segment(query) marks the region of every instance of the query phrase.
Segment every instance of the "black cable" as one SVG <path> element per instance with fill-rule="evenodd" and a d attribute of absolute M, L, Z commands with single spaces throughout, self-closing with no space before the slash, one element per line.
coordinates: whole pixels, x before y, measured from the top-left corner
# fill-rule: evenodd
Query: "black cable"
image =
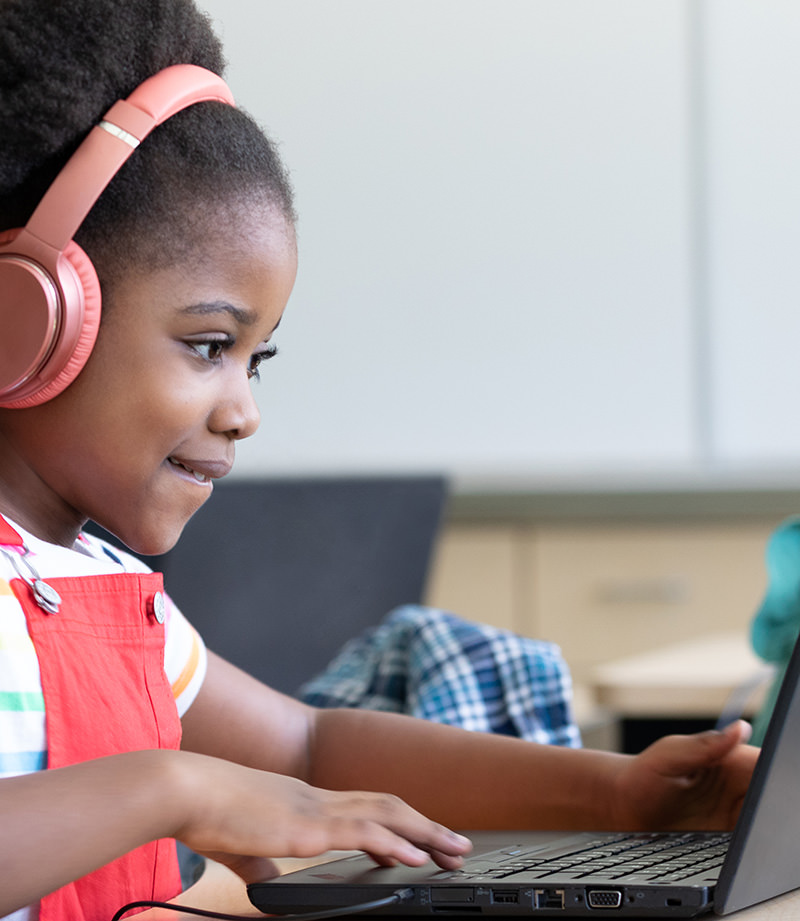
<path fill-rule="evenodd" d="M 392 895 L 376 900 L 314 912 L 287 914 L 270 916 L 282 921 L 319 921 L 359 913 L 409 900 L 413 895 L 413 889 L 397 889 Z M 166 902 L 151 900 L 132 901 L 121 907 L 113 916 L 112 921 L 119 921 L 128 912 L 138 908 L 151 908 L 158 907 L 226 921 L 253 921 L 253 917 L 219 912 Z"/>

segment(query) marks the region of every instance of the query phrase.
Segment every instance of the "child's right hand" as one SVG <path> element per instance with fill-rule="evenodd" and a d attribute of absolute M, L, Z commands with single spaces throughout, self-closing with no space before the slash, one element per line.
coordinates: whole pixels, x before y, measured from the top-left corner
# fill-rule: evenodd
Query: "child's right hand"
<path fill-rule="evenodd" d="M 424 817 L 394 795 L 365 792 L 342 792 L 318 789 L 292 777 L 252 769 L 219 759 L 181 751 L 177 768 L 181 773 L 178 785 L 183 794 L 186 818 L 174 832 L 174 836 L 199 853 L 225 864 L 249 883 L 276 874 L 269 857 L 313 857 L 330 850 L 363 850 L 380 865 L 405 864 L 418 867 L 431 857 L 442 868 L 457 868 L 471 847 L 469 840 Z"/>

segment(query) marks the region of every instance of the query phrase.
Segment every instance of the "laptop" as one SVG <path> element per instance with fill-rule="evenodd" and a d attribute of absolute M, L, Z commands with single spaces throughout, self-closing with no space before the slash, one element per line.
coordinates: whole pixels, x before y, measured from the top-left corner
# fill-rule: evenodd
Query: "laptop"
<path fill-rule="evenodd" d="M 395 917 L 491 915 L 497 916 L 682 918 L 713 912 L 724 915 L 800 887 L 800 640 L 795 647 L 735 830 L 727 833 L 478 832 L 470 835 L 475 847 L 459 871 L 441 870 L 435 866 L 379 868 L 365 855 L 351 856 L 247 886 L 250 900 L 261 911 L 272 914 L 345 909 Z"/>

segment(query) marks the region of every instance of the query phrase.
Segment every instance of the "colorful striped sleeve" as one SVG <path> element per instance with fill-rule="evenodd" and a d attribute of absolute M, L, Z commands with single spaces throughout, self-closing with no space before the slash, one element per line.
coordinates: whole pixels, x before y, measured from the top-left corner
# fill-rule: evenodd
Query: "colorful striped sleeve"
<path fill-rule="evenodd" d="M 204 679 L 207 666 L 206 648 L 201 638 L 176 605 L 167 595 L 166 639 L 165 652 L 165 670 L 173 692 L 179 715 L 183 716 L 197 695 Z"/>
<path fill-rule="evenodd" d="M 12 776 L 43 769 L 46 765 L 44 726 L 44 702 L 35 648 L 28 634 L 24 615 L 8 583 L 0 578 L 0 777 Z"/>

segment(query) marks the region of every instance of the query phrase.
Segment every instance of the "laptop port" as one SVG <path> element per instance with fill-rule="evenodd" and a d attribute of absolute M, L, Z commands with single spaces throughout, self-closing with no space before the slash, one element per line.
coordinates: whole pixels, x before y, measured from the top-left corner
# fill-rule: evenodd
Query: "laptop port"
<path fill-rule="evenodd" d="M 533 903 L 535 909 L 558 909 L 563 910 L 565 907 L 565 889 L 535 889 Z"/>
<path fill-rule="evenodd" d="M 498 889 L 496 890 L 492 890 L 492 902 L 496 904 L 515 904 L 519 903 L 519 893 L 517 890 L 505 889 Z"/>
<path fill-rule="evenodd" d="M 444 902 L 453 903 L 469 903 L 474 902 L 475 896 L 475 891 L 473 887 L 431 887 L 430 898 L 432 903 L 440 903 Z"/>
<path fill-rule="evenodd" d="M 612 908 L 620 908 L 622 903 L 622 891 L 618 889 L 595 889 L 586 891 L 586 900 L 588 907 L 593 909 Z"/>

